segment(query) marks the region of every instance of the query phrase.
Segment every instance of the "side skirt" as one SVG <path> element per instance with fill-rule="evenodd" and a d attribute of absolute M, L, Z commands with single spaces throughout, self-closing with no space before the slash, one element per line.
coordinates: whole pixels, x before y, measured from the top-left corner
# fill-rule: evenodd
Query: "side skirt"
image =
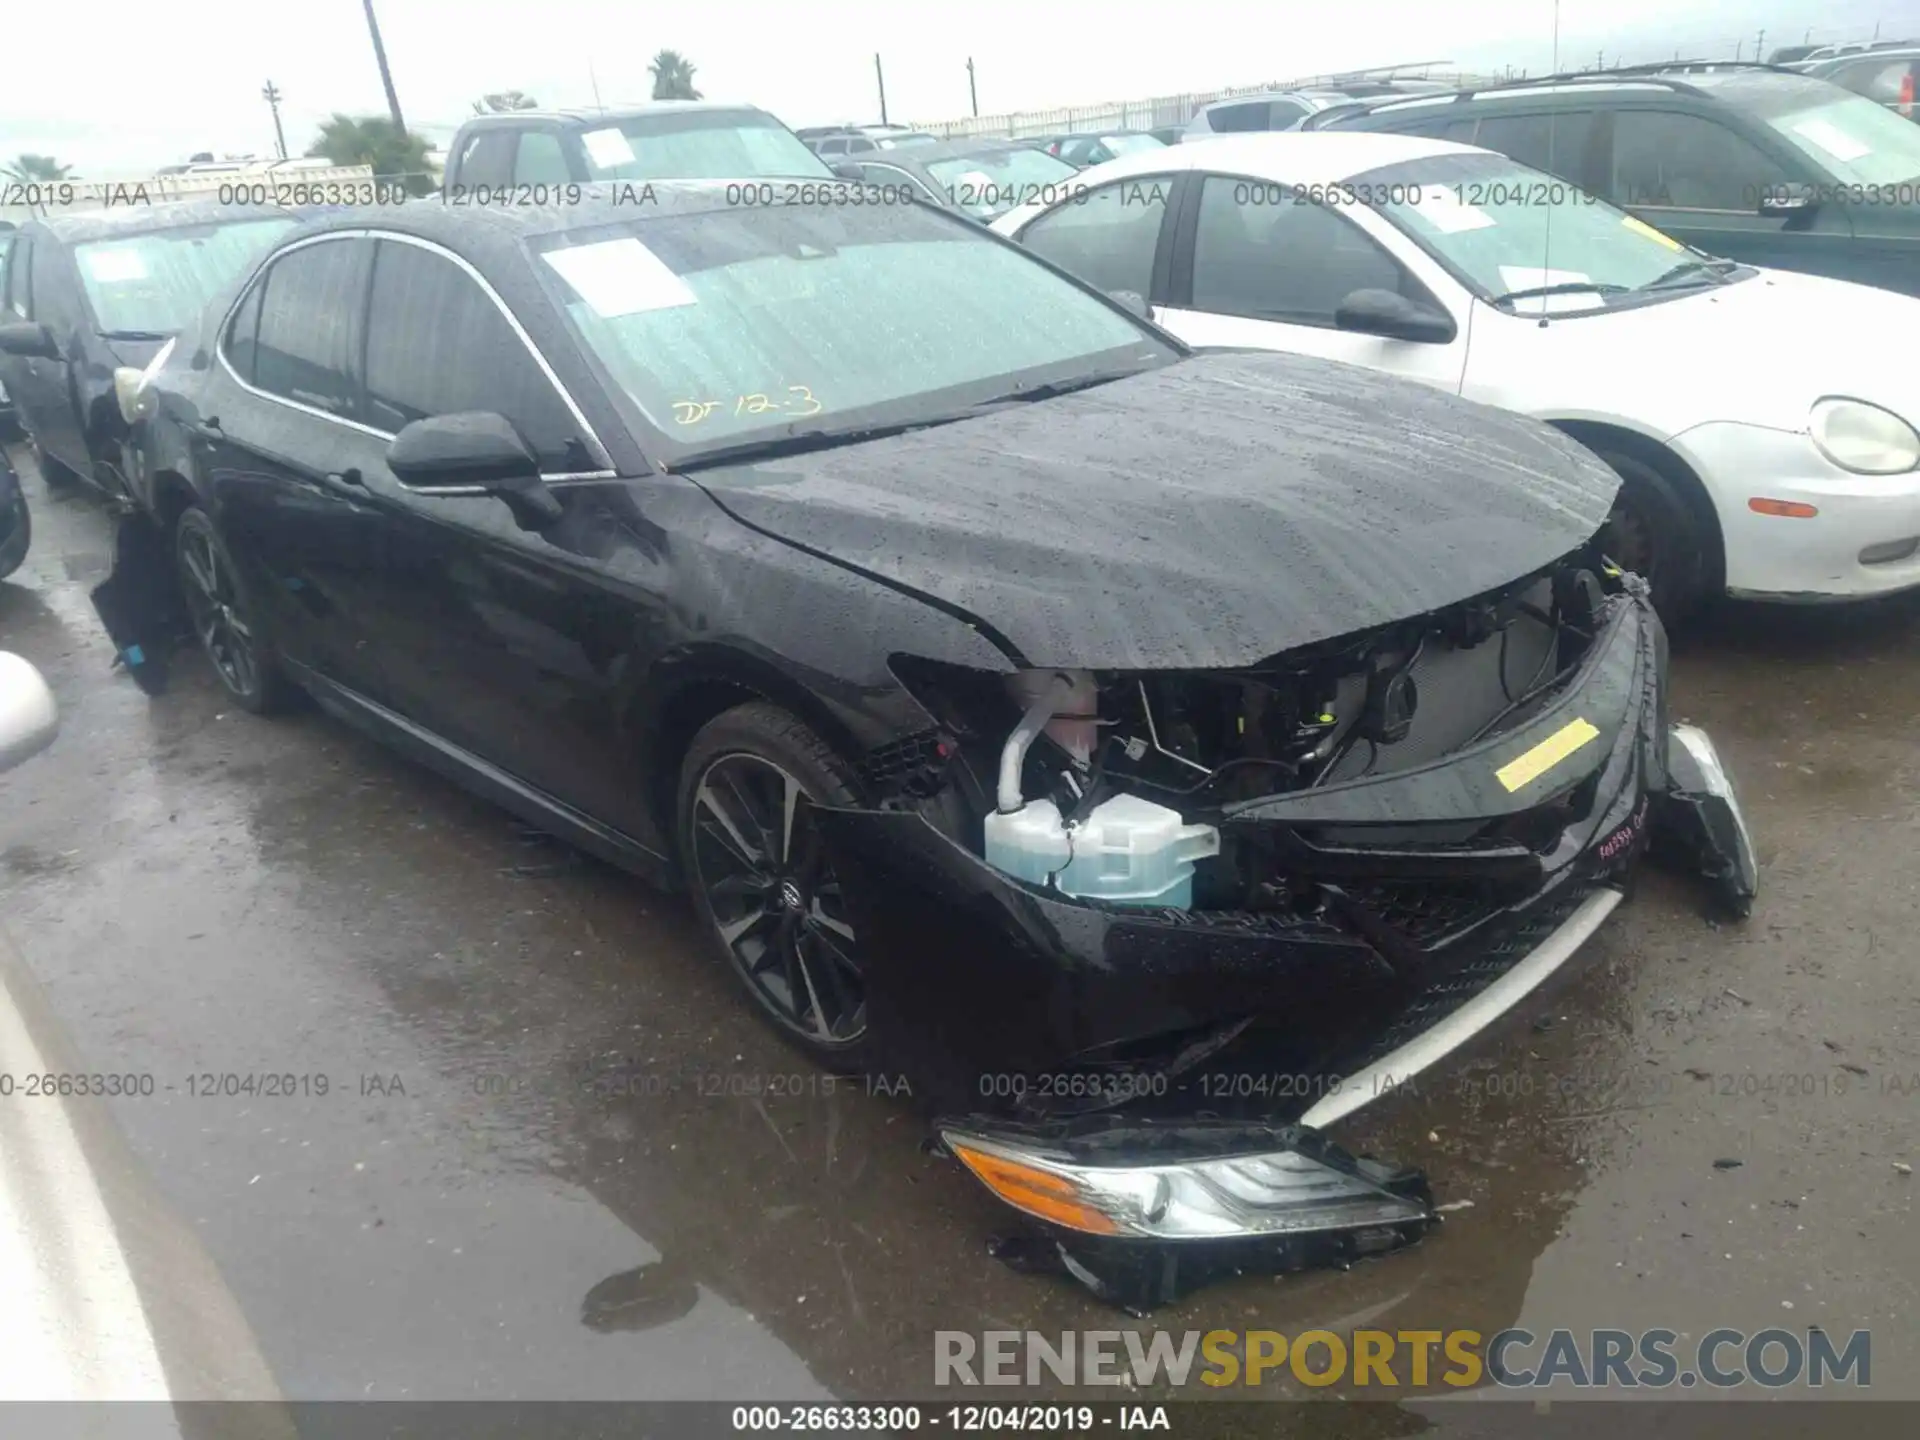
<path fill-rule="evenodd" d="M 340 685 L 306 667 L 283 659 L 285 671 L 329 714 L 537 827 L 612 865 L 663 889 L 677 887 L 678 878 L 671 860 L 621 832 L 603 824 L 357 692 Z"/>

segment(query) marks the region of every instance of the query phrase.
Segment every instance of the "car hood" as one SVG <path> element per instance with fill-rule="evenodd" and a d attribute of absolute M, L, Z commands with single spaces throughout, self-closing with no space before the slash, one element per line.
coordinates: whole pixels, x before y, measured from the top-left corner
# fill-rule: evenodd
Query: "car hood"
<path fill-rule="evenodd" d="M 1707 422 L 1734 422 L 1805 431 L 1810 406 L 1821 397 L 1841 395 L 1867 400 L 1920 424 L 1920 369 L 1912 361 L 1913 336 L 1920 333 L 1920 299 L 1831 278 L 1763 269 L 1749 279 L 1686 293 L 1665 302 L 1553 323 L 1542 333 L 1535 317 L 1474 317 L 1474 346 L 1492 342 L 1470 360 L 1469 393 L 1541 414 L 1544 392 L 1554 390 L 1545 411 L 1588 414 L 1597 406 L 1651 420 L 1668 436 Z"/>
<path fill-rule="evenodd" d="M 1209 354 L 1078 393 L 898 436 L 693 475 L 726 511 L 752 527 L 960 612 L 1024 664 L 1134 670 L 1233 666 L 1450 605 L 1528 574 L 1588 540 L 1606 519 L 1618 484 L 1612 472 L 1571 441 L 1533 421 L 1352 366 L 1280 354 Z"/>

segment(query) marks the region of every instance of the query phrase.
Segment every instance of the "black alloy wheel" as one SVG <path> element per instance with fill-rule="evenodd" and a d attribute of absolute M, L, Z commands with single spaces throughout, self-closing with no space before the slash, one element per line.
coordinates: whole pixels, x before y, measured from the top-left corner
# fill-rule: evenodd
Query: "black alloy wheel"
<path fill-rule="evenodd" d="M 797 718 L 773 705 L 755 702 L 728 712 L 706 726 L 695 740 L 682 770 L 679 835 L 685 870 L 696 909 L 739 982 L 781 1034 L 829 1068 L 856 1069 L 863 1063 L 867 1028 L 864 978 L 856 935 L 811 806 L 854 802 L 848 769 L 824 742 Z"/>
<path fill-rule="evenodd" d="M 194 631 L 227 692 L 245 709 L 267 714 L 283 705 L 287 687 L 262 636 L 258 621 L 230 556 L 206 513 L 196 507 L 184 511 L 176 527 L 175 548 L 181 585 Z"/>

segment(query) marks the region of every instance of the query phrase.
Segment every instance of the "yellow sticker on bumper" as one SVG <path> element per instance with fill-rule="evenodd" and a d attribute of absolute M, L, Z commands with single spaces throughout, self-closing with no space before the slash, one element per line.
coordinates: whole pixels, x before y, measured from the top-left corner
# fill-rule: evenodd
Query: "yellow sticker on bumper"
<path fill-rule="evenodd" d="M 1599 730 L 1586 719 L 1575 719 L 1498 770 L 1495 776 L 1510 793 L 1552 769 L 1598 736 Z"/>

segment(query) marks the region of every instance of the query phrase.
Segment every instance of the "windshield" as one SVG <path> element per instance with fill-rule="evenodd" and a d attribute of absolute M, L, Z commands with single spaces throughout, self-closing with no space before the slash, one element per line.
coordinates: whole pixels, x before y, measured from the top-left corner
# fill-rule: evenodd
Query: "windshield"
<path fill-rule="evenodd" d="M 824 430 L 935 419 L 1020 388 L 1155 366 L 1178 353 L 1118 311 L 982 229 L 924 205 L 782 207 L 738 208 L 628 222 L 556 237 L 540 251 L 545 280 L 581 339 L 648 422 L 685 451 Z"/>
<path fill-rule="evenodd" d="M 1850 94 L 1810 107 L 1766 118 L 1770 126 L 1832 176 L 1850 185 L 1889 185 L 1920 181 L 1920 126 L 1866 97 Z"/>
<path fill-rule="evenodd" d="M 1079 185 L 1079 172 L 1073 165 L 1037 149 L 1014 149 L 926 162 L 926 169 L 937 181 L 950 203 L 980 219 L 992 219 L 1028 201 L 1065 199 L 1070 192 L 1059 189 L 1063 181 Z"/>
<path fill-rule="evenodd" d="M 1496 155 L 1461 155 L 1406 162 L 1351 181 L 1391 221 L 1488 298 L 1547 287 L 1574 287 L 1591 282 L 1596 288 L 1513 302 L 1515 307 L 1533 312 L 1591 309 L 1604 305 L 1606 294 L 1641 288 L 1665 277 L 1683 262 L 1705 258 L 1668 236 L 1566 182 Z M 1716 283 L 1718 277 L 1706 272 L 1700 283 Z"/>
<path fill-rule="evenodd" d="M 805 143 L 769 115 L 753 112 L 688 112 L 634 116 L 583 133 L 581 139 L 592 180 L 734 179 L 760 177 L 824 177 L 834 173 Z"/>
<path fill-rule="evenodd" d="M 1116 157 L 1165 147 L 1163 142 L 1154 135 L 1142 133 L 1138 134 L 1130 134 L 1103 135 L 1102 140 L 1108 150 Z"/>
<path fill-rule="evenodd" d="M 260 253 L 298 222 L 288 216 L 181 228 L 77 245 L 73 254 L 99 330 L 107 334 L 172 336 L 194 321 L 213 296 L 235 279 Z"/>

